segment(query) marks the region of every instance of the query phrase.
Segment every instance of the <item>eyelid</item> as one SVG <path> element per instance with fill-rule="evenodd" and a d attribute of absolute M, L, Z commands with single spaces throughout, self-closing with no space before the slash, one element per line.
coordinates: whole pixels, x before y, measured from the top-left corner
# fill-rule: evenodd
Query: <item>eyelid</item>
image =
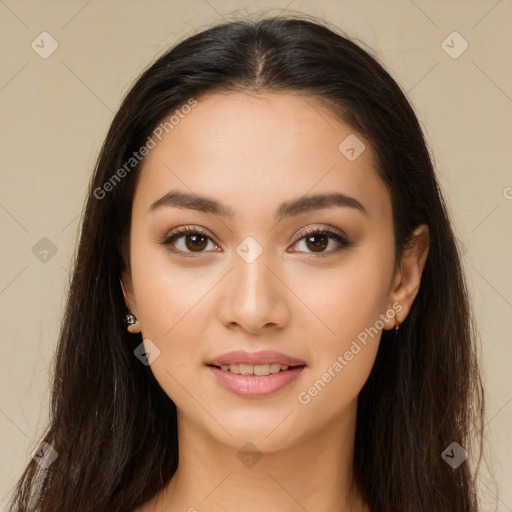
<path fill-rule="evenodd" d="M 348 243 L 348 236 L 341 230 L 332 226 L 328 225 L 321 226 L 312 226 L 314 227 L 309 226 L 300 230 L 300 231 L 296 233 L 295 237 L 297 237 L 297 241 L 301 239 L 310 234 L 324 233 L 325 234 L 338 236 L 344 239 L 345 242 Z"/>

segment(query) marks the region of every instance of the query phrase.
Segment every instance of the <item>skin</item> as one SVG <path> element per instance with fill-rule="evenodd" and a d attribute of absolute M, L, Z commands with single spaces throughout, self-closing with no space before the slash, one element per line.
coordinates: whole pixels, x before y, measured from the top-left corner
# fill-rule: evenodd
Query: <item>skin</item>
<path fill-rule="evenodd" d="M 243 511 L 369 511 L 350 485 L 358 394 L 368 377 L 378 349 L 380 330 L 308 404 L 299 403 L 298 394 L 307 390 L 350 347 L 353 340 L 396 303 L 402 306 L 397 318 L 403 322 L 416 296 L 428 251 L 428 228 L 420 225 L 410 249 L 396 269 L 390 195 L 377 175 L 370 143 L 360 134 L 355 134 L 367 147 L 355 161 L 349 161 L 337 147 L 354 129 L 337 121 L 315 98 L 291 93 L 259 94 L 219 93 L 198 98 L 198 105 L 146 156 L 134 197 L 131 223 L 130 268 L 121 275 L 128 308 L 140 321 L 135 327 L 161 351 L 150 367 L 159 384 L 178 407 L 179 466 L 168 487 L 137 511 L 223 511 L 243 507 Z M 237 349 L 250 351 L 273 350 L 303 360 L 307 366 L 293 383 L 266 398 L 239 397 L 220 386 L 205 363 L 218 355 Z M 307 195 L 337 191 L 358 200 L 366 211 L 337 206 L 306 212 L 275 222 L 272 213 L 282 203 Z M 150 206 L 170 190 L 206 195 L 233 209 L 233 219 L 183 208 L 163 207 L 150 211 Z M 177 226 L 202 227 L 209 237 L 196 252 L 189 236 L 183 235 L 169 246 L 192 257 L 170 252 L 161 242 Z M 335 238 L 318 238 L 329 246 L 318 249 L 299 233 L 305 228 L 324 228 L 330 226 L 344 233 L 352 245 L 340 248 Z M 236 248 L 249 235 L 264 249 L 250 265 L 236 253 Z M 250 441 L 263 456 L 249 468 L 237 457 L 238 451 Z M 394 329 L 396 320 L 386 318 L 384 329 Z"/>

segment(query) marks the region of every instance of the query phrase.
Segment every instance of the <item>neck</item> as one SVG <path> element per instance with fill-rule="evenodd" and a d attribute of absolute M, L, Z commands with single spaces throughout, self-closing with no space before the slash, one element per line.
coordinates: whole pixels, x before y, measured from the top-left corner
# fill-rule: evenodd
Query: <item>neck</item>
<path fill-rule="evenodd" d="M 256 446 L 248 446 L 243 442 L 239 445 L 245 447 L 243 452 L 237 447 L 224 444 L 178 413 L 179 462 L 177 470 L 166 489 L 158 498 L 156 510 L 164 512 L 204 510 L 210 512 L 222 512 L 242 507 L 245 512 L 294 512 L 298 511 L 333 512 L 368 512 L 351 484 L 355 427 L 356 402 L 344 412 L 343 418 L 337 418 L 288 447 L 260 452 Z"/>

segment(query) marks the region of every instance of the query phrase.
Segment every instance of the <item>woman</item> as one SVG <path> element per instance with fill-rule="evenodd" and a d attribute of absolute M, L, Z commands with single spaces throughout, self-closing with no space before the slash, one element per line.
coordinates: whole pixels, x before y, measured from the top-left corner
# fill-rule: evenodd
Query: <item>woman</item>
<path fill-rule="evenodd" d="M 297 18 L 268 18 L 257 22 L 239 21 L 216 26 L 185 40 L 157 60 L 135 83 L 113 120 L 92 179 L 56 360 L 50 426 L 18 485 L 11 510 L 138 511 L 216 510 L 274 511 L 476 511 L 475 471 L 467 454 L 481 427 L 483 403 L 467 294 L 454 236 L 420 126 L 402 91 L 386 71 L 360 47 L 321 23 Z"/>

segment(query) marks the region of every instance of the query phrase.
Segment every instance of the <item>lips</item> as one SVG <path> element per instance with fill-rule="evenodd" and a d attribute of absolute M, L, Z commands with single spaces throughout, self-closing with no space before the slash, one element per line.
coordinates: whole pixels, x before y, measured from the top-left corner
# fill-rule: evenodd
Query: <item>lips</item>
<path fill-rule="evenodd" d="M 221 355 L 209 361 L 207 365 L 219 383 L 225 388 L 235 394 L 248 398 L 264 398 L 292 384 L 299 376 L 306 366 L 304 361 L 279 353 L 271 351 L 252 352 L 242 351 L 235 351 Z"/>

